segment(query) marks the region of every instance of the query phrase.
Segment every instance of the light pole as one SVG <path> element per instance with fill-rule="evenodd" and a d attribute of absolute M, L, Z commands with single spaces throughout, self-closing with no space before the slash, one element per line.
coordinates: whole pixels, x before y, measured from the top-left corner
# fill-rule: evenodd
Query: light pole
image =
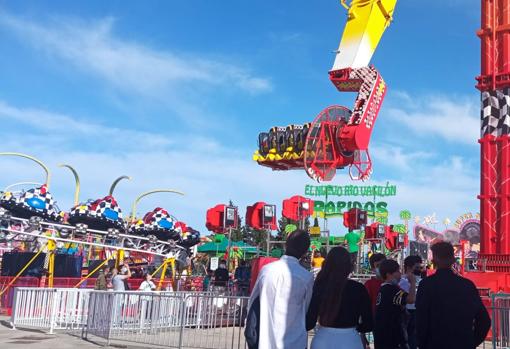
<path fill-rule="evenodd" d="M 228 232 L 227 259 L 227 269 L 231 268 L 230 267 L 230 254 L 232 229 L 237 227 L 238 223 L 237 214 L 238 210 L 236 206 L 225 206 L 223 224 L 224 231 L 226 228 Z"/>

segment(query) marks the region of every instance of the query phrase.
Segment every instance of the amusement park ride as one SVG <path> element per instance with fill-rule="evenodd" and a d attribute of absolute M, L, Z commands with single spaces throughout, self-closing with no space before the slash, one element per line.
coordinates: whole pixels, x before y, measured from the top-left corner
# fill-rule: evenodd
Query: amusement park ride
<path fill-rule="evenodd" d="M 340 92 L 358 92 L 352 111 L 342 106 L 331 106 L 322 111 L 313 122 L 302 125 L 292 125 L 285 127 L 273 127 L 270 131 L 259 134 L 259 148 L 252 158 L 263 166 L 278 170 L 305 169 L 309 177 L 318 181 L 329 181 L 333 179 L 337 169 L 348 167 L 351 178 L 358 180 L 367 180 L 372 172 L 372 164 L 368 149 L 372 131 L 386 93 L 386 85 L 381 75 L 374 67 L 368 65 L 385 30 L 391 23 L 397 0 L 353 0 L 349 7 L 344 0 L 342 4 L 348 11 L 348 19 L 332 70 L 329 73 L 330 80 Z"/>
<path fill-rule="evenodd" d="M 481 75 L 476 78 L 479 83 L 475 86 L 481 91 L 481 138 L 479 142 L 481 146 L 481 192 L 479 196 L 480 201 L 481 235 L 480 255 L 478 263 L 483 265 L 483 269 L 491 273 L 469 273 L 469 277 L 478 285 L 484 285 L 488 288 L 510 290 L 510 2 L 506 0 L 482 0 L 481 16 L 482 20 L 482 27 L 477 33 L 481 40 Z"/>
<path fill-rule="evenodd" d="M 136 218 L 138 202 L 144 197 L 156 193 L 164 192 L 185 195 L 180 192 L 170 189 L 153 190 L 142 194 L 134 201 L 130 218 L 123 219 L 122 211 L 113 196 L 114 190 L 119 181 L 130 178 L 124 175 L 114 181 L 107 196 L 98 200 L 79 203 L 80 180 L 77 173 L 70 165 L 61 165 L 73 171 L 76 182 L 74 205 L 67 214 L 59 210 L 50 192 L 50 171 L 42 162 L 28 155 L 16 153 L 0 153 L 6 156 L 18 156 L 32 160 L 42 166 L 46 173 L 46 180 L 43 185 L 29 190 L 16 192 L 8 190 L 3 191 L 0 200 L 0 238 L 2 242 L 23 244 L 31 247 L 30 251 L 38 251 L 9 284 L 1 290 L 0 296 L 25 272 L 41 253 L 45 253 L 45 267 L 48 271 L 48 286 L 52 288 L 54 273 L 56 252 L 58 247 L 65 244 L 74 244 L 82 246 L 89 252 L 88 261 L 99 258 L 101 262 L 88 276 L 92 275 L 114 258 L 116 266 L 123 262 L 125 256 L 141 256 L 148 262 L 155 262 L 159 258 L 162 262 L 154 274 L 161 270 L 160 287 L 168 266 L 172 266 L 172 274 L 176 271 L 176 263 L 182 268 L 187 266 L 187 258 L 192 247 L 200 242 L 200 233 L 179 221 L 164 209 L 158 207 L 141 218 Z M 93 248 L 101 252 L 92 257 Z M 82 283 L 86 279 L 82 279 L 76 286 Z"/>

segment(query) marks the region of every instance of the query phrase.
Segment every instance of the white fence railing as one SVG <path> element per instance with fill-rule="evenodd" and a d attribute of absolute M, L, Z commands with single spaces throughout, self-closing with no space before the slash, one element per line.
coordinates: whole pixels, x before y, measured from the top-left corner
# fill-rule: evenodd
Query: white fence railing
<path fill-rule="evenodd" d="M 112 341 L 127 343 L 139 343 L 148 346 L 163 346 L 172 348 L 245 349 L 246 345 L 243 333 L 247 309 L 248 298 L 219 295 L 210 293 L 186 292 L 155 292 L 145 293 L 133 291 L 125 292 L 108 292 L 83 289 L 60 289 L 16 288 L 11 321 L 13 326 L 37 328 L 52 333 L 56 330 L 82 330 L 82 334 L 85 338 L 90 335 L 105 339 L 108 344 Z M 492 294 L 490 308 L 492 315 L 492 348 L 501 349 L 510 348 L 510 294 Z M 481 347 L 485 348 L 489 346 L 487 342 Z"/>
<path fill-rule="evenodd" d="M 147 345 L 180 348 L 245 348 L 245 342 L 243 334 L 243 325 L 246 314 L 248 298 L 244 297 L 236 297 L 196 293 L 192 294 L 164 293 L 93 292 L 90 297 L 88 321 L 84 333 L 84 337 L 91 335 L 106 339 L 108 345 L 112 341 L 133 342 Z"/>
<path fill-rule="evenodd" d="M 90 307 L 89 302 L 91 294 L 102 292 L 85 289 L 60 288 L 56 289 L 21 287 L 15 289 L 11 320 L 13 328 L 21 327 L 35 328 L 48 331 L 51 335 L 56 330 L 82 330 L 87 323 L 91 310 L 96 314 L 113 309 L 119 312 L 121 308 L 123 313 L 112 313 L 112 317 L 122 317 L 122 322 L 132 324 L 137 321 L 137 324 L 143 328 L 150 324 L 150 319 L 145 318 L 135 319 L 143 312 L 159 316 L 166 321 L 160 321 L 160 326 L 179 326 L 178 318 L 180 309 L 177 300 L 183 299 L 188 295 L 193 294 L 205 296 L 212 293 L 201 293 L 184 291 L 144 293 L 133 291 L 120 293 L 116 292 L 105 292 L 110 295 L 116 295 L 112 301 L 123 305 L 119 307 L 109 303 L 99 308 L 96 304 Z M 197 319 L 188 319 L 186 325 L 195 326 L 199 324 L 191 322 Z M 172 296 L 176 301 L 171 302 Z"/>
<path fill-rule="evenodd" d="M 83 289 L 54 289 L 32 288 L 16 288 L 14 298 L 11 320 L 12 327 L 20 326 L 36 328 L 48 330 L 51 335 L 56 329 L 65 329 L 70 330 L 81 329 L 86 322 L 88 310 L 88 303 L 91 290 Z"/>

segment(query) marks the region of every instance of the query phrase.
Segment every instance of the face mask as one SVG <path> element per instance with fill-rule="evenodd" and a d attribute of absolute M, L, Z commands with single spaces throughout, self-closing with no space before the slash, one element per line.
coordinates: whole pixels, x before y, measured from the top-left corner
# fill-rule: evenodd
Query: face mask
<path fill-rule="evenodd" d="M 127 268 L 123 267 L 122 269 L 121 267 L 121 273 L 126 273 L 127 272 Z"/>
<path fill-rule="evenodd" d="M 414 271 L 413 269 L 413 274 L 416 276 L 421 276 L 422 272 L 420 269 L 415 269 Z"/>
<path fill-rule="evenodd" d="M 375 270 L 376 277 L 381 278 L 381 275 L 380 270 L 381 269 L 377 268 Z"/>
<path fill-rule="evenodd" d="M 392 279 L 389 283 L 395 286 L 398 286 L 399 284 L 399 280 L 396 279 Z"/>

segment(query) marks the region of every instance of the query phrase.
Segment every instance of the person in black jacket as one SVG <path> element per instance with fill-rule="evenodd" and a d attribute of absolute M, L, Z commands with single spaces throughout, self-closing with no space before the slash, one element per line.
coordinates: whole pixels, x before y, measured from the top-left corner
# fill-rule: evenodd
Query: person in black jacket
<path fill-rule="evenodd" d="M 435 274 L 422 280 L 419 286 L 416 301 L 416 322 L 418 345 L 419 349 L 474 349 L 483 343 L 490 328 L 491 322 L 487 311 L 482 302 L 476 287 L 471 281 L 455 274 L 451 268 L 455 261 L 453 245 L 446 242 L 440 242 L 432 245 L 433 263 L 437 269 Z"/>
<path fill-rule="evenodd" d="M 229 277 L 229 273 L 227 269 L 226 262 L 225 260 L 221 260 L 219 264 L 219 268 L 215 270 L 214 275 L 214 285 L 218 287 L 226 288 L 228 285 Z"/>
<path fill-rule="evenodd" d="M 409 282 L 409 294 L 399 287 L 399 282 L 401 278 L 400 265 L 394 260 L 388 259 L 381 262 L 379 268 L 381 276 L 384 280 L 377 297 L 375 315 L 374 338 L 375 349 L 409 349 L 407 332 L 406 305 L 414 303 L 416 295 L 416 280 L 414 275 L 409 270 L 405 277 Z"/>
<path fill-rule="evenodd" d="M 359 333 L 366 333 L 371 331 L 373 327 L 373 319 L 370 300 L 367 289 L 360 283 L 348 278 L 353 269 L 353 266 L 350 255 L 344 247 L 335 247 L 330 251 L 314 284 L 311 302 L 307 313 L 306 326 L 308 331 L 314 328 L 318 320 L 320 326 L 315 335 L 311 345 L 311 349 L 327 349 L 331 348 L 342 349 L 364 349 L 364 344 Z"/>

